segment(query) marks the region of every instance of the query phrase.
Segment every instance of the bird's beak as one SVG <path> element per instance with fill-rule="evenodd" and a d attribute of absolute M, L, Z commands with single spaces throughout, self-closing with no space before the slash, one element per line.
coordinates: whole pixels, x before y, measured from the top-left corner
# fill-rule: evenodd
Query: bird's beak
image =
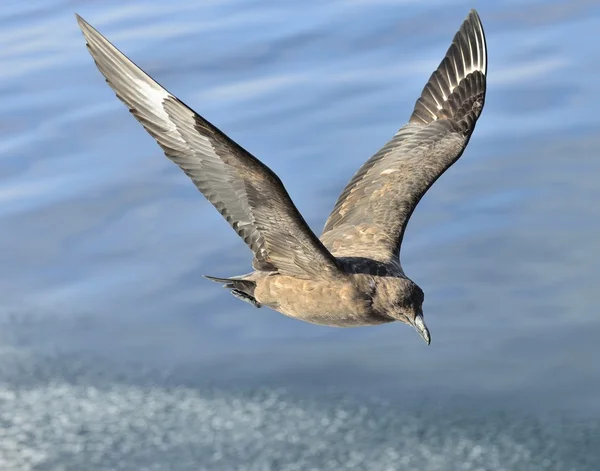
<path fill-rule="evenodd" d="M 417 314 L 412 325 L 419 334 L 424 341 L 429 345 L 431 343 L 431 339 L 429 331 L 427 327 L 424 322 L 423 315 L 421 314 Z"/>

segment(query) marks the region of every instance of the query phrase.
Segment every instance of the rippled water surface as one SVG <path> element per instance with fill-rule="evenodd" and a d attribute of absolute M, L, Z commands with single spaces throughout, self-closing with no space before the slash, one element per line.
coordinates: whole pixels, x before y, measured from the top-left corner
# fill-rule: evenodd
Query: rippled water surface
<path fill-rule="evenodd" d="M 598 311 L 600 262 L 600 84 L 600 55 L 595 41 L 600 27 L 600 3 L 593 1 L 416 2 L 408 0 L 345 0 L 290 2 L 259 0 L 101 2 L 9 0 L 0 11 L 0 341 L 0 468 L 8 470 L 309 470 L 595 470 L 600 456 L 600 315 Z M 243 243 L 134 120 L 104 82 L 88 54 L 72 13 L 78 12 L 166 87 L 277 171 L 306 220 L 318 233 L 342 188 L 357 168 L 405 122 L 423 85 L 443 56 L 456 30 L 471 7 L 477 7 L 487 32 L 489 61 L 487 105 L 464 157 L 430 189 L 410 221 L 402 252 L 404 270 L 426 291 L 425 311 L 434 342 L 428 349 L 410 328 L 395 324 L 363 329 L 334 329 L 308 325 L 238 301 L 200 275 L 225 276 L 248 272 L 252 256 Z"/>

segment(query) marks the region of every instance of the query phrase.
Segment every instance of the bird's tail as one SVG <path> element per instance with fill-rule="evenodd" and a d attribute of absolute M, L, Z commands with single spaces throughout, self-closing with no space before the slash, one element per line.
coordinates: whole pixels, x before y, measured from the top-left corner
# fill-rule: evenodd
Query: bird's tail
<path fill-rule="evenodd" d="M 242 291 L 250 295 L 254 295 L 254 290 L 256 285 L 254 281 L 247 280 L 242 277 L 223 278 L 204 275 L 203 276 L 211 281 L 223 284 L 224 287 L 230 289 L 237 289 Z"/>
<path fill-rule="evenodd" d="M 250 303 L 256 307 L 261 307 L 261 305 L 254 296 L 256 284 L 255 282 L 247 279 L 244 279 L 246 275 L 228 278 L 222 278 L 205 275 L 203 276 L 211 281 L 223 284 L 223 287 L 231 290 L 231 294 L 238 298 Z"/>

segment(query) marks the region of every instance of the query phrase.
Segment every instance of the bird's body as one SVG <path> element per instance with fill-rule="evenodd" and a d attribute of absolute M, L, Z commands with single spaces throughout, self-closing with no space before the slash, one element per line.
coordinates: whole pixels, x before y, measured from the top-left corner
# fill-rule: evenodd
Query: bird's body
<path fill-rule="evenodd" d="M 484 33 L 477 13 L 473 9 L 458 32 L 445 57 L 424 88 L 409 120 L 388 143 L 362 166 L 342 192 L 319 239 L 310 229 L 294 205 L 279 178 L 265 165 L 153 80 L 79 16 L 79 22 L 94 60 L 109 84 L 135 117 L 156 140 L 167 156 L 183 170 L 252 250 L 254 271 L 246 275 L 227 278 L 206 277 L 226 286 L 237 297 L 257 307 L 266 306 L 294 318 L 315 324 L 343 327 L 375 325 L 398 320 L 413 325 L 426 342 L 430 343 L 430 334 L 423 321 L 422 305 L 424 297 L 422 290 L 404 274 L 399 259 L 401 243 L 408 220 L 424 193 L 463 153 L 484 105 L 486 86 L 487 57 Z"/>
<path fill-rule="evenodd" d="M 351 274 L 330 280 L 303 279 L 278 274 L 271 276 L 261 274 L 257 280 L 255 292 L 255 299 L 260 303 L 284 314 L 304 321 L 320 325 L 346 327 L 373 325 L 394 320 L 386 316 L 379 315 L 373 310 L 369 295 L 373 285 L 372 278 L 365 275 L 357 275 Z"/>
<path fill-rule="evenodd" d="M 405 278 L 399 273 L 383 276 L 374 274 L 353 272 L 355 269 L 354 262 L 348 262 L 348 271 L 342 271 L 343 274 L 332 279 L 306 279 L 276 274 L 270 275 L 254 272 L 248 278 L 255 280 L 254 298 L 259 304 L 267 306 L 288 316 L 315 324 L 339 327 L 352 327 L 374 325 L 391 322 L 396 320 L 387 314 L 387 298 L 392 298 L 397 289 L 406 283 Z M 342 270 L 346 267 L 341 259 Z"/>

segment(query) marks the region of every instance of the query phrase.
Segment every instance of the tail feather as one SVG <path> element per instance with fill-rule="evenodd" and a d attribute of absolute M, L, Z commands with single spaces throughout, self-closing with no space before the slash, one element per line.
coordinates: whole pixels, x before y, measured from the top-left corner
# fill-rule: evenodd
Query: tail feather
<path fill-rule="evenodd" d="M 222 278 L 205 275 L 203 276 L 213 282 L 222 283 L 224 287 L 230 289 L 230 293 L 235 297 L 251 304 L 255 307 L 260 308 L 261 305 L 254 296 L 254 291 L 257 284 L 253 281 L 244 279 L 245 275 L 228 278 Z"/>
<path fill-rule="evenodd" d="M 225 278 L 215 277 L 207 275 L 203 275 L 205 278 L 211 281 L 224 284 L 225 285 L 231 284 L 232 280 L 233 282 L 234 280 L 230 278 Z"/>
<path fill-rule="evenodd" d="M 235 289 L 243 292 L 251 296 L 255 295 L 254 294 L 254 290 L 256 285 L 255 282 L 238 277 L 224 278 L 202 275 L 206 278 L 211 281 L 223 284 L 225 288 L 231 289 Z"/>

